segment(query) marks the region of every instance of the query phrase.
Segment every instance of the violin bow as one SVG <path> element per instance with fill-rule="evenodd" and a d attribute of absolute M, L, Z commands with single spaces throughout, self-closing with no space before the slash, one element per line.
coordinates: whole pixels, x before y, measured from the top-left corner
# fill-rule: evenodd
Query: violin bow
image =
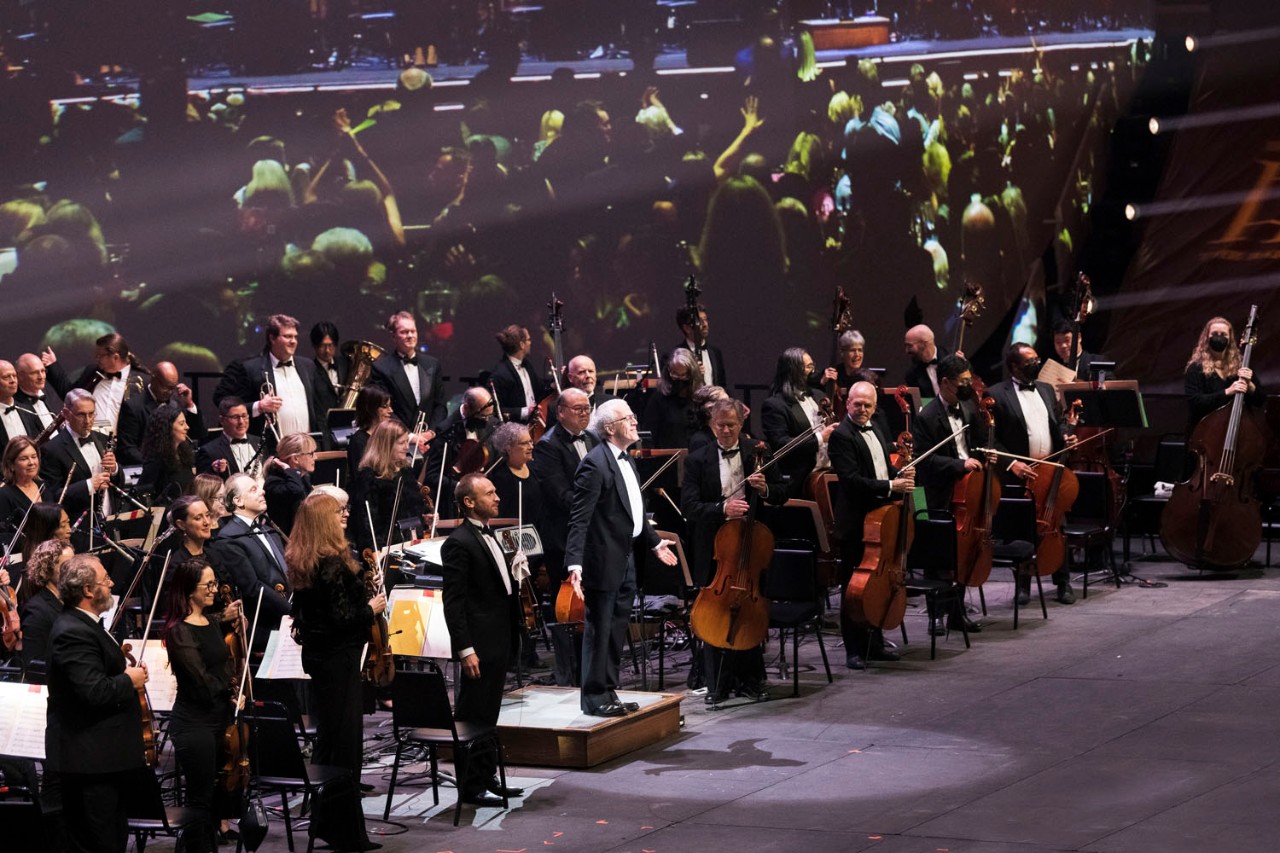
<path fill-rule="evenodd" d="M 245 662 L 241 673 L 239 686 L 233 719 L 239 719 L 241 700 L 245 693 L 248 675 L 250 667 L 249 660 L 250 651 L 256 636 L 256 632 L 265 587 L 260 586 L 253 620 L 250 626 L 248 640 L 248 644 L 244 649 Z M 243 625 L 244 616 L 243 610 L 240 617 Z"/>
<path fill-rule="evenodd" d="M 441 464 L 438 481 L 438 485 L 436 494 L 438 499 L 442 498 L 440 491 L 442 489 L 448 450 L 448 444 L 447 442 L 442 445 Z M 435 538 L 440 508 L 437 504 L 437 512 L 433 514 L 429 538 Z"/>
<path fill-rule="evenodd" d="M 35 504 L 33 501 L 28 507 L 22 519 L 13 536 L 6 546 L 3 556 L 0 560 L 0 568 L 7 566 L 12 552 L 15 547 L 18 540 L 21 536 L 30 516 L 30 514 Z"/>
<path fill-rule="evenodd" d="M 681 454 L 674 454 L 667 459 L 641 486 L 641 492 L 645 490 L 674 463 L 681 458 Z"/>

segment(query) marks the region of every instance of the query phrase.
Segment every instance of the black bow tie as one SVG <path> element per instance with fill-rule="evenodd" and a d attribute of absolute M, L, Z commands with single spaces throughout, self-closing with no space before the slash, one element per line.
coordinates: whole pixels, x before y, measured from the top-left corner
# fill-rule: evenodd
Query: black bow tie
<path fill-rule="evenodd" d="M 586 438 L 585 434 L 580 434 L 571 436 L 570 440 L 573 442 L 584 443 L 586 442 Z"/>
<path fill-rule="evenodd" d="M 4 414 L 7 415 L 12 413 L 17 410 L 17 405 L 9 405 L 4 410 Z"/>
<path fill-rule="evenodd" d="M 235 445 L 242 444 L 246 445 L 251 444 L 247 438 L 241 438 L 239 439 L 230 439 L 230 444 Z"/>
<path fill-rule="evenodd" d="M 959 404 L 955 404 L 955 405 L 947 407 L 947 411 L 949 415 L 953 417 L 960 418 L 962 413 L 961 411 L 961 407 Z"/>
<path fill-rule="evenodd" d="M 282 368 L 290 368 L 294 366 L 294 363 L 292 359 L 287 360 L 283 360 L 278 362 L 277 367 Z"/>
<path fill-rule="evenodd" d="M 720 448 L 721 457 L 728 458 L 738 455 L 740 452 L 740 448 L 737 446 L 729 449 Z"/>
<path fill-rule="evenodd" d="M 122 378 L 122 371 L 117 371 L 115 372 L 103 372 L 103 378 L 109 380 Z"/>
<path fill-rule="evenodd" d="M 939 359 L 937 357 L 933 357 L 935 358 L 923 363 L 927 366 L 932 365 L 936 365 L 939 363 Z"/>
<path fill-rule="evenodd" d="M 418 358 L 416 354 L 408 356 L 400 356 L 403 363 L 407 365 L 412 365 L 416 366 L 418 363 Z"/>
<path fill-rule="evenodd" d="M 870 422 L 865 425 L 860 425 L 855 422 L 851 421 L 853 428 L 861 432 L 870 432 L 874 429 Z"/>
<path fill-rule="evenodd" d="M 89 446 L 95 444 L 92 436 L 78 438 L 78 445 L 81 447 Z"/>
<path fill-rule="evenodd" d="M 1034 391 L 1036 388 L 1036 384 L 1034 381 L 1026 382 L 1017 381 L 1016 385 L 1019 391 Z"/>

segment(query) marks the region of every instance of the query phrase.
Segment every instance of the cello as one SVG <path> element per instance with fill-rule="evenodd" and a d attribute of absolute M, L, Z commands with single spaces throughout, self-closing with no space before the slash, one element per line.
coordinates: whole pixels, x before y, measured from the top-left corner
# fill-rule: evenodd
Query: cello
<path fill-rule="evenodd" d="M 990 576 L 993 556 L 992 521 L 1001 496 L 1001 486 L 993 465 L 988 462 L 981 470 L 969 472 L 955 484 L 951 506 L 957 529 L 957 558 L 956 581 L 965 587 L 981 587 Z M 994 431 L 994 398 L 985 395 L 979 402 L 979 408 L 987 422 L 989 430 Z"/>
<path fill-rule="evenodd" d="M 856 623 L 883 630 L 895 629 L 902 624 L 906 609 L 905 558 L 910 549 L 914 533 L 914 510 L 913 491 L 908 491 L 899 499 L 869 511 L 864 519 L 863 530 L 864 551 L 862 561 L 854 570 L 842 595 L 842 610 Z M 905 432 L 899 439 L 899 476 L 912 468 L 911 455 L 913 450 L 910 432 Z"/>
<path fill-rule="evenodd" d="M 760 591 L 760 576 L 772 559 L 775 541 L 772 531 L 756 518 L 759 496 L 753 489 L 747 489 L 749 509 L 744 517 L 725 520 L 714 539 L 714 557 L 717 565 L 716 574 L 711 583 L 700 591 L 690 612 L 690 625 L 695 634 L 707 644 L 717 648 L 741 651 L 759 646 L 767 635 L 769 624 L 769 602 Z M 763 467 L 763 446 L 757 445 L 755 469 L 758 473 Z"/>
<path fill-rule="evenodd" d="M 136 690 L 141 712 L 141 727 L 144 757 L 147 767 L 154 768 L 158 765 L 157 740 L 154 716 L 145 685 Z M 151 609 L 138 649 L 137 658 L 132 653 L 132 645 L 126 642 L 121 647 L 129 666 L 140 666 L 139 661 L 145 653 L 146 645 L 154 619 L 156 607 L 158 603 L 172 553 L 167 555 L 161 571 Z M 123 609 L 123 598 L 119 609 Z"/>
<path fill-rule="evenodd" d="M 1232 402 L 1207 415 L 1194 427 L 1186 447 L 1196 463 L 1186 481 L 1176 483 L 1161 518 L 1161 539 L 1169 555 L 1190 566 L 1215 570 L 1228 570 L 1242 567 L 1253 555 L 1260 542 L 1262 526 L 1260 505 L 1253 491 L 1254 474 L 1261 463 L 1266 449 L 1268 433 L 1261 410 L 1247 407 L 1244 394 L 1234 394 Z M 1248 368 L 1256 340 L 1257 305 L 1252 306 L 1242 340 L 1242 368 Z"/>
<path fill-rule="evenodd" d="M 1064 566 L 1066 558 L 1066 543 L 1063 531 L 1063 519 L 1074 503 L 1079 493 L 1079 482 L 1074 472 L 1065 465 L 1040 459 L 1035 466 L 1054 465 L 1052 477 L 1037 476 L 1024 482 L 1024 487 L 1033 499 L 1036 510 L 1037 538 L 1035 556 L 1037 574 L 1042 577 L 1052 575 Z"/>

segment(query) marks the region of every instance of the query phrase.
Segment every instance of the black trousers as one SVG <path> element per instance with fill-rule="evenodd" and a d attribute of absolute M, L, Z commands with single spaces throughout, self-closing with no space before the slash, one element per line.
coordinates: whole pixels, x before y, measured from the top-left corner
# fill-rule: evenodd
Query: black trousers
<path fill-rule="evenodd" d="M 153 771 L 143 768 L 99 774 L 61 773 L 66 850 L 76 853 L 124 853 L 128 841 L 127 818 L 130 792 L 135 789 L 137 773 Z"/>
<path fill-rule="evenodd" d="M 313 710 L 318 735 L 311 763 L 340 767 L 350 771 L 349 783 L 330 785 L 327 795 L 316 804 L 313 820 L 313 833 L 337 846 L 355 846 L 367 839 L 358 786 L 362 764 L 363 746 L 362 689 L 360 678 L 360 647 L 334 649 L 321 656 L 304 656 L 304 668 L 311 677 Z"/>
<path fill-rule="evenodd" d="M 585 606 L 585 628 L 583 640 L 582 683 L 580 704 L 584 713 L 590 714 L 603 706 L 616 701 L 620 662 L 636 591 L 636 576 L 633 556 L 628 555 L 624 579 L 617 590 L 584 590 Z"/>
<path fill-rule="evenodd" d="M 763 646 L 742 650 L 722 649 L 703 642 L 704 683 L 710 695 L 717 696 L 726 696 L 731 694 L 739 687 L 757 688 L 766 681 Z"/>
<path fill-rule="evenodd" d="M 480 677 L 476 679 L 460 678 L 455 705 L 455 718 L 460 721 L 483 725 L 497 725 L 509 662 L 509 655 L 498 659 L 482 659 L 480 663 Z M 461 795 L 465 797 L 483 793 L 496 775 L 497 761 L 496 743 L 474 750 L 462 751 L 455 759 Z"/>
<path fill-rule="evenodd" d="M 231 815 L 224 803 L 218 802 L 215 809 L 215 794 L 218 773 L 225 761 L 225 740 L 226 722 L 222 719 L 203 720 L 196 718 L 189 718 L 175 710 L 170 719 L 169 734 L 184 781 L 186 806 L 206 813 L 207 817 L 203 824 L 187 834 L 189 850 L 193 853 L 211 853 L 217 849 L 214 836 L 219 818 Z"/>

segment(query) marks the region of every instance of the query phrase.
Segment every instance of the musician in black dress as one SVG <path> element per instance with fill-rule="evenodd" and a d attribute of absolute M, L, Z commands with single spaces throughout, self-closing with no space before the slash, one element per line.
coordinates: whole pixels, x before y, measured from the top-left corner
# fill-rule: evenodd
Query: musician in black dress
<path fill-rule="evenodd" d="M 414 519 L 421 520 L 426 508 L 418 484 L 409 466 L 408 450 L 410 441 L 408 432 L 398 420 L 388 420 L 375 426 L 359 468 L 350 485 L 351 504 L 353 512 L 352 537 L 358 549 L 385 547 L 390 532 L 392 542 L 399 541 L 399 534 L 393 527 L 393 509 L 395 522 Z"/>
<path fill-rule="evenodd" d="M 149 418 L 142 447 L 143 467 L 137 486 L 138 491 L 150 495 L 154 504 L 167 504 L 188 491 L 195 476 L 195 448 L 189 438 L 190 430 L 182 404 L 170 402 L 157 407 Z"/>
<path fill-rule="evenodd" d="M 828 381 L 835 381 L 838 388 L 846 393 L 853 383 L 864 378 L 861 373 L 863 369 L 865 348 L 865 338 L 859 331 L 850 329 L 842 333 L 837 341 L 838 356 L 837 363 L 825 369 L 821 376 L 814 375 L 810 381 L 820 387 Z"/>
<path fill-rule="evenodd" d="M 521 509 L 523 523 L 536 526 L 541 522 L 544 503 L 544 497 L 541 483 L 531 464 L 534 454 L 534 447 L 527 426 L 509 421 L 495 430 L 491 439 L 494 447 L 503 460 L 489 472 L 488 477 L 495 487 L 501 502 L 504 517 L 515 518 Z"/>
<path fill-rule="evenodd" d="M 1258 406 L 1265 404 L 1266 395 L 1252 369 L 1242 366 L 1242 356 L 1232 324 L 1222 317 L 1215 317 L 1204 326 L 1186 367 L 1185 376 L 1185 392 L 1188 404 L 1187 437 L 1191 435 L 1195 427 L 1206 415 L 1232 401 L 1233 395 L 1244 394 L 1247 405 Z"/>
<path fill-rule="evenodd" d="M 72 530 L 71 522 L 65 510 L 56 503 L 41 501 L 32 505 L 23 537 L 22 551 L 24 561 L 28 559 L 37 546 L 46 541 L 55 540 L 70 545 Z"/>
<path fill-rule="evenodd" d="M 9 439 L 0 458 L 0 476 L 5 484 L 0 487 L 0 523 L 10 522 L 15 525 L 19 524 L 23 515 L 31 504 L 42 500 L 46 484 L 39 478 L 40 460 L 39 451 L 33 440 L 23 435 Z M 56 494 L 49 499 L 57 499 Z"/>
<path fill-rule="evenodd" d="M 69 544 L 51 539 L 36 547 L 27 563 L 25 581 L 19 593 L 19 614 L 23 632 L 22 661 L 27 683 L 44 683 L 49 656 L 52 625 L 63 609 L 58 590 L 58 578 L 61 568 L 75 554 Z"/>
<path fill-rule="evenodd" d="M 347 480 L 351 479 L 359 468 L 371 433 L 376 425 L 393 417 L 393 409 L 390 396 L 386 390 L 376 385 L 366 385 L 358 392 L 355 404 L 355 430 L 349 438 L 347 448 Z"/>
<path fill-rule="evenodd" d="M 302 663 L 311 680 L 317 738 L 312 760 L 315 764 L 342 767 L 350 772 L 350 783 L 315 805 L 313 834 L 329 843 L 336 850 L 353 851 L 377 848 L 367 837 L 358 791 L 362 761 L 363 722 L 360 673 L 362 649 L 368 641 L 375 616 L 386 608 L 386 598 L 381 591 L 371 598 L 360 576 L 360 569 L 351 554 L 343 529 L 343 510 L 336 499 L 326 494 L 311 494 L 300 505 L 286 554 L 290 583 L 294 591 L 292 613 L 296 638 L 302 646 Z"/>
<path fill-rule="evenodd" d="M 283 437 L 278 446 L 275 456 L 268 461 L 264 486 L 269 516 L 288 536 L 298 507 L 312 488 L 311 477 L 315 469 L 316 442 L 306 433 L 293 433 Z"/>
<path fill-rule="evenodd" d="M 185 805 L 205 815 L 199 826 L 185 833 L 187 849 L 199 853 L 215 853 L 219 841 L 236 840 L 227 834 L 225 819 L 235 813 L 236 802 L 228 802 L 218 781 L 218 771 L 226 762 L 224 734 L 232 716 L 238 685 L 234 679 L 234 667 L 225 639 L 223 619 L 238 618 L 239 607 L 225 607 L 221 618 L 209 612 L 218 596 L 219 584 L 212 567 L 203 557 L 188 557 L 170 565 L 165 583 L 167 619 L 162 631 L 171 667 L 177 682 L 177 694 L 169 720 L 168 731 L 185 784 Z M 223 818 L 221 827 L 213 822 Z"/>

